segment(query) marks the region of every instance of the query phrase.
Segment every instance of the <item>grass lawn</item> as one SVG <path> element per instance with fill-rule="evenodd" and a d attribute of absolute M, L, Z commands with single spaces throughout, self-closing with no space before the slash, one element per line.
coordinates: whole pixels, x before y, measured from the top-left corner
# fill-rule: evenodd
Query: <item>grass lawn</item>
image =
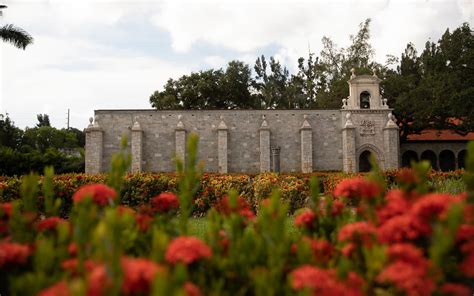
<path fill-rule="evenodd" d="M 200 218 L 193 218 L 189 219 L 189 230 L 190 234 L 203 239 L 205 238 L 207 230 L 207 226 L 208 222 L 206 217 L 202 217 Z M 286 223 L 287 231 L 288 231 L 290 235 L 295 234 L 299 231 L 294 225 L 293 222 L 293 217 L 288 217 L 288 219 L 286 219 Z"/>

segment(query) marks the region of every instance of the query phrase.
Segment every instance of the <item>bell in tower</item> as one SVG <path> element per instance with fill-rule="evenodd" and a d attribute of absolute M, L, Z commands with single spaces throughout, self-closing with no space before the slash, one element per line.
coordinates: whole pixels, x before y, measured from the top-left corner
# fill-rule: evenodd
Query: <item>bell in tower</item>
<path fill-rule="evenodd" d="M 350 80 L 348 81 L 349 87 L 349 96 L 345 99 L 343 99 L 343 104 L 342 109 L 350 110 L 353 109 L 389 109 L 386 102 L 387 100 L 382 98 L 380 92 L 380 84 L 381 80 L 376 75 L 374 70 L 373 75 L 362 75 L 356 76 L 354 68 L 351 70 L 352 74 Z"/>

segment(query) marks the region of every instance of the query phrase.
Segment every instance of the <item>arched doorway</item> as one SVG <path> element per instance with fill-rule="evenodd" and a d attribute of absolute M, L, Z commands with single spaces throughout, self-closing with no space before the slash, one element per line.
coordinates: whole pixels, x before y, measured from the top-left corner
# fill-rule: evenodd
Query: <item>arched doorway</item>
<path fill-rule="evenodd" d="M 360 94 L 360 108 L 363 109 L 370 109 L 370 93 L 366 91 L 365 91 Z"/>
<path fill-rule="evenodd" d="M 409 151 L 404 152 L 402 156 L 402 167 L 411 167 L 411 162 L 413 161 L 418 162 L 418 156 L 416 152 L 412 150 L 407 150 Z"/>
<path fill-rule="evenodd" d="M 458 167 L 459 169 L 463 168 L 463 170 L 466 166 L 466 160 L 467 150 L 461 150 L 458 155 Z"/>
<path fill-rule="evenodd" d="M 455 156 L 453 152 L 449 150 L 444 150 L 440 152 L 439 159 L 440 169 L 445 172 L 448 171 L 452 171 L 456 169 Z"/>
<path fill-rule="evenodd" d="M 359 172 L 368 172 L 370 171 L 372 167 L 370 163 L 370 160 L 371 152 L 367 150 L 366 150 L 362 152 L 359 157 Z"/>
<path fill-rule="evenodd" d="M 437 162 L 437 158 L 436 154 L 432 151 L 430 150 L 425 150 L 421 155 L 420 159 L 422 160 L 426 160 L 430 161 L 431 165 L 431 166 L 434 170 L 438 170 Z"/>

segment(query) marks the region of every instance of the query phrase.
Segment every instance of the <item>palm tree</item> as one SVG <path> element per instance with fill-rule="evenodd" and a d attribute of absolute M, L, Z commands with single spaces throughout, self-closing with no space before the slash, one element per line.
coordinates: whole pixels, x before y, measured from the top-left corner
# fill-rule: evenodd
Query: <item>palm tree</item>
<path fill-rule="evenodd" d="M 25 49 L 29 44 L 33 43 L 33 37 L 26 32 L 22 29 L 11 24 L 6 24 L 0 28 L 0 39 L 6 42 L 11 43 L 18 48 Z M 0 16 L 1 14 L 1 9 L 8 7 L 4 5 L 0 5 Z"/>

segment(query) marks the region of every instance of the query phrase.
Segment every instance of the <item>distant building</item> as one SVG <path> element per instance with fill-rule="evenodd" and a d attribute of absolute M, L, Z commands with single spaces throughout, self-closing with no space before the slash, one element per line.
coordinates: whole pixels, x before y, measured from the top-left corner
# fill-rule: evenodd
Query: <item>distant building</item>
<path fill-rule="evenodd" d="M 451 130 L 441 130 L 427 129 L 418 134 L 413 134 L 409 135 L 406 142 L 402 144 L 400 148 L 401 156 L 401 165 L 405 167 L 410 166 L 411 161 L 428 160 L 430 161 L 434 170 L 448 171 L 465 168 L 465 163 L 467 152 L 467 141 L 474 141 L 474 132 L 467 133 L 466 135 L 461 135 Z"/>
<path fill-rule="evenodd" d="M 175 172 L 174 157 L 186 158 L 186 139 L 190 132 L 198 133 L 200 140 L 198 157 L 205 162 L 205 170 L 209 172 L 231 173 L 238 172 L 254 173 L 271 171 L 286 172 L 340 171 L 351 172 L 368 171 L 370 167 L 369 156 L 373 154 L 381 169 L 399 169 L 401 157 L 402 166 L 408 165 L 411 159 L 429 159 L 435 168 L 447 170 L 463 167 L 466 151 L 466 141 L 470 138 L 462 138 L 447 131 L 438 141 L 431 133 L 411 136 L 400 148 L 399 131 L 386 99 L 382 98 L 379 85 L 381 81 L 376 75 L 355 75 L 353 71 L 349 83 L 350 95 L 342 101 L 343 105 L 341 110 L 135 110 L 96 110 L 86 131 L 86 173 L 96 173 L 106 171 L 110 168 L 112 155 L 119 151 L 121 139 L 124 134 L 129 141 L 128 148 L 132 156 L 132 171 Z"/>

